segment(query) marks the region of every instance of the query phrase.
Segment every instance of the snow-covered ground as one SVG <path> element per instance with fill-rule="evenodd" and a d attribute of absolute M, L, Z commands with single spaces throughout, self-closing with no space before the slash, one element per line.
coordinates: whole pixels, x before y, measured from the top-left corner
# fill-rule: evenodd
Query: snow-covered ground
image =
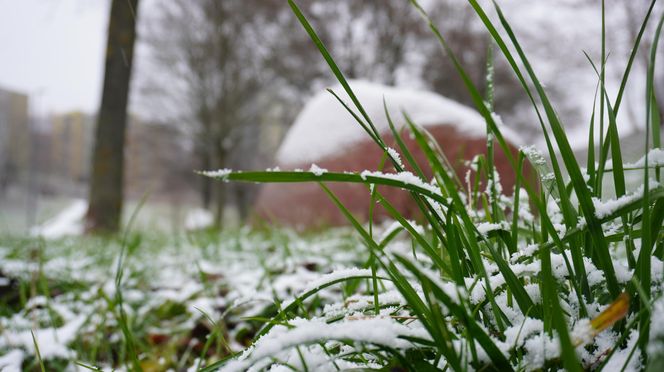
<path fill-rule="evenodd" d="M 0 319 L 0 366 L 9 372 L 36 365 L 34 341 L 50 369 L 76 370 L 75 362 L 101 366 L 104 370 L 128 368 L 125 340 L 130 339 L 138 351 L 138 359 L 145 368 L 194 370 L 230 353 L 240 353 L 223 365 L 224 371 L 305 369 L 321 371 L 354 368 L 382 368 L 391 354 L 380 349 L 405 351 L 422 347 L 432 340 L 429 328 L 413 314 L 412 305 L 392 281 L 380 280 L 379 292 L 372 296 L 372 272 L 368 269 L 369 251 L 350 230 L 341 229 L 303 236 L 285 230 L 253 231 L 247 229 L 218 235 L 201 232 L 178 237 L 134 235 L 122 242 L 79 237 L 49 241 L 44 244 L 28 244 L 23 240 L 8 240 L 0 243 L 0 296 L 5 304 Z M 481 258 L 487 277 L 468 276 L 463 285 L 450 281 L 435 270 L 431 257 L 421 252 L 414 256 L 414 241 L 403 232 L 393 240 L 386 240 L 376 258 L 383 260 L 405 257 L 411 268 L 399 263 L 396 267 L 412 287 L 412 294 L 428 304 L 431 293 L 413 273 L 413 266 L 452 302 L 441 307 L 450 332 L 464 332 L 449 306 L 474 307 L 487 316 L 492 305 L 499 307 L 508 324 L 501 334 L 487 334 L 501 355 L 521 354 L 512 367 L 534 371 L 561 357 L 558 340 L 545 332 L 543 321 L 520 309 L 513 302 L 504 273 L 488 255 Z M 552 276 L 561 288 L 560 300 L 576 345 L 590 345 L 576 350 L 584 366 L 597 365 L 615 344 L 620 334 L 611 329 L 597 330 L 588 323 L 607 308 L 606 277 L 588 258 L 583 261 L 588 285 L 597 297 L 582 304 L 567 283 L 570 276 L 566 253 L 550 252 Z M 523 241 L 508 259 L 512 274 L 523 281 L 526 293 L 536 305 L 543 301 L 538 282 L 542 270 L 538 245 Z M 610 248 L 617 280 L 622 284 L 629 282 L 634 272 L 628 267 L 625 242 L 617 242 Z M 511 227 L 507 224 L 487 224 L 477 211 L 470 213 L 483 239 Z M 601 219 L 635 198 L 631 196 L 617 200 L 594 200 Z M 662 288 L 664 265 L 656 256 L 650 260 L 654 288 Z M 561 237 L 566 235 L 560 210 L 553 201 L 547 210 Z M 534 221 L 526 203 L 519 208 L 519 229 L 528 230 Z M 621 368 L 631 351 L 629 347 L 617 351 L 606 368 Z M 375 227 L 374 236 L 381 243 L 401 224 Z M 251 341 L 265 321 L 275 316 L 278 309 L 285 310 L 255 343 Z M 469 347 L 468 340 L 459 335 L 453 346 L 461 351 Z M 615 233 L 621 224 L 605 223 L 605 235 Z M 491 362 L 487 353 L 478 346 L 478 361 Z M 415 232 L 427 234 L 427 228 L 405 221 Z M 632 358 L 626 370 L 640 369 L 639 358 Z M 627 345 L 634 345 L 639 332 L 627 334 Z M 446 365 L 445 359 L 429 360 L 441 369 Z M 378 279 L 390 276 L 384 269 L 377 270 Z M 129 336 L 121 330 L 125 318 L 129 325 Z M 581 307 L 587 309 L 587 317 L 577 317 Z M 503 198 L 498 202 L 504 209 L 510 200 Z M 664 331 L 655 330 L 652 337 L 663 337 Z M 387 360 L 372 359 L 377 353 Z M 119 256 L 124 245 L 126 256 Z"/>
<path fill-rule="evenodd" d="M 136 328 L 136 338 L 142 343 L 163 337 L 174 350 L 171 354 L 157 347 L 144 359 L 175 367 L 181 364 L 192 367 L 198 354 L 185 351 L 187 345 L 199 349 L 216 327 L 206 319 L 225 320 L 228 328 L 227 341 L 233 351 L 241 351 L 257 325 L 243 317 L 268 315 L 276 300 L 284 301 L 307 289 L 308 285 L 331 271 L 360 265 L 365 255 L 357 252 L 358 242 L 345 231 L 334 231 L 311 239 L 299 238 L 287 231 L 277 231 L 263 234 L 241 231 L 212 238 L 202 233 L 171 240 L 142 236 L 140 245 L 125 258 L 122 292 L 125 310 Z M 119 243 L 83 238 L 67 238 L 48 242 L 44 247 L 27 248 L 23 241 L 6 240 L 0 243 L 0 297 L 4 303 L 0 317 L 0 371 L 17 371 L 35 361 L 35 350 L 31 334 L 33 330 L 42 358 L 53 368 L 75 369 L 74 360 L 110 368 L 115 364 L 112 353 L 122 349 L 122 334 L 118 324 L 115 277 L 120 249 Z M 342 300 L 341 293 L 337 287 L 322 293 L 324 303 Z M 18 283 L 41 283 L 35 293 L 25 293 Z M 99 347 L 97 356 L 89 350 Z M 23 294 L 30 300 L 24 303 Z"/>
<path fill-rule="evenodd" d="M 57 239 L 66 236 L 83 234 L 84 228 L 84 219 L 88 206 L 87 201 L 82 199 L 75 199 L 68 207 L 52 218 L 40 225 L 36 226 L 31 229 L 31 235 L 38 236 L 48 239 Z"/>

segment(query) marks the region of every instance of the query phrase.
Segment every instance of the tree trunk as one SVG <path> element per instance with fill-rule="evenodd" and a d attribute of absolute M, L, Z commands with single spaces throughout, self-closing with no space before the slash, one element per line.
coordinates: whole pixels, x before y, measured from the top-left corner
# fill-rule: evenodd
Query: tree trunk
<path fill-rule="evenodd" d="M 202 207 L 205 209 L 209 209 L 211 207 L 212 197 L 212 179 L 208 177 L 200 177 L 200 187 Z M 211 170 L 211 159 L 210 152 L 205 145 L 206 148 L 202 151 L 201 155 L 201 160 L 202 166 L 201 170 Z"/>
<path fill-rule="evenodd" d="M 241 223 L 246 222 L 249 216 L 251 203 L 250 196 L 251 192 L 249 184 L 237 184 L 235 188 L 234 193 L 235 202 L 238 213 L 239 218 Z"/>
<path fill-rule="evenodd" d="M 98 115 L 92 166 L 92 174 L 89 193 L 89 208 L 87 214 L 86 227 L 88 231 L 110 233 L 116 232 L 119 228 L 121 219 L 123 198 L 123 188 L 124 148 L 128 97 L 132 67 L 134 43 L 136 36 L 136 14 L 139 0 L 112 0 L 105 63 L 105 71 L 101 105 Z"/>
<path fill-rule="evenodd" d="M 215 206 L 215 227 L 222 227 L 223 220 L 227 199 L 227 191 L 226 182 L 215 181 L 212 184 L 214 188 Z M 213 149 L 215 150 L 214 159 L 216 163 L 215 166 L 218 169 L 226 168 L 227 164 L 226 163 L 227 155 L 222 143 L 222 139 L 218 138 L 214 143 Z"/>
<path fill-rule="evenodd" d="M 216 204 L 215 205 L 214 222 L 214 226 L 220 228 L 223 226 L 224 211 L 226 206 L 226 192 L 227 188 L 225 182 L 216 182 L 213 187 L 214 187 L 215 200 Z"/>

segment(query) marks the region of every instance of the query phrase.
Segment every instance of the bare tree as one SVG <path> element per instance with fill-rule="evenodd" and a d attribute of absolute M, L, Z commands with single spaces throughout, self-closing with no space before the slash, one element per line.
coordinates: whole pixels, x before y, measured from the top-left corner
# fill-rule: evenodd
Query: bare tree
<path fill-rule="evenodd" d="M 132 68 L 134 46 L 136 37 L 136 18 L 138 7 L 138 0 L 113 0 L 111 6 L 105 64 L 105 71 L 101 105 L 98 117 L 95 140 L 89 196 L 89 205 L 86 224 L 88 230 L 96 232 L 114 232 L 118 230 L 122 214 L 123 194 L 124 146 L 127 121 L 127 106 Z"/>
<path fill-rule="evenodd" d="M 202 169 L 251 167 L 262 153 L 259 139 L 259 127 L 266 122 L 285 121 L 284 116 L 292 117 L 296 111 L 291 103 L 302 98 L 298 92 L 319 73 L 310 74 L 315 68 L 306 68 L 305 62 L 291 63 L 297 58 L 288 58 L 289 51 L 303 50 L 307 35 L 287 31 L 296 28 L 296 21 L 280 1 L 268 0 L 226 1 L 206 0 L 178 0 L 162 4 L 157 16 L 151 23 L 149 42 L 153 61 L 160 72 L 147 83 L 151 86 L 159 86 L 157 100 L 169 99 L 177 109 L 174 121 L 188 123 L 186 132 L 190 134 Z M 243 218 L 248 212 L 246 205 L 251 200 L 245 195 L 248 189 L 233 187 L 229 190 L 225 184 L 202 178 L 200 188 L 201 201 L 205 207 L 214 209 L 217 222 L 221 222 L 229 191 L 234 194 L 233 199 Z M 268 114 L 278 112 L 277 117 Z M 272 110 L 277 105 L 281 110 Z"/>

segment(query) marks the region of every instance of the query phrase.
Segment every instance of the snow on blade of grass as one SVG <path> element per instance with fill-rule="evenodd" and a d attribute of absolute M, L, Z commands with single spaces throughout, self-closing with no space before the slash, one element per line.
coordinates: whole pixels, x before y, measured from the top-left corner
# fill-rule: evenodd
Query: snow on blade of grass
<path fill-rule="evenodd" d="M 490 232 L 500 230 L 509 230 L 510 226 L 506 221 L 502 221 L 497 223 L 483 222 L 476 225 L 478 232 L 486 237 Z"/>
<path fill-rule="evenodd" d="M 639 188 L 632 193 L 623 196 L 617 199 L 613 199 L 605 201 L 602 201 L 595 197 L 592 199 L 595 209 L 595 213 L 596 217 L 601 219 L 610 215 L 620 208 L 630 203 L 643 197 L 644 193 L 644 186 L 639 186 Z M 654 180 L 650 180 L 650 188 L 651 190 L 659 187 L 659 183 Z"/>
<path fill-rule="evenodd" d="M 309 170 L 309 171 L 317 176 L 320 176 L 327 172 L 327 169 L 321 168 L 317 165 L 316 164 L 312 164 Z"/>
<path fill-rule="evenodd" d="M 362 312 L 372 308 L 374 305 L 374 296 L 366 295 L 353 295 L 345 300 L 343 303 L 335 303 L 326 305 L 323 310 L 324 314 L 329 317 L 333 317 L 338 315 L 353 314 L 357 312 Z M 407 303 L 401 294 L 395 290 L 389 290 L 389 291 L 378 294 L 378 299 L 381 306 L 405 306 Z M 393 311 L 393 308 L 388 308 L 388 311 Z"/>
<path fill-rule="evenodd" d="M 391 147 L 387 147 L 387 151 L 390 156 L 393 160 L 397 162 L 397 163 L 401 168 L 405 168 L 405 166 L 398 151 Z"/>
<path fill-rule="evenodd" d="M 431 184 L 424 181 L 420 178 L 412 173 L 407 171 L 398 173 L 385 173 L 378 171 L 371 171 L 365 170 L 360 173 L 360 175 L 365 181 L 367 177 L 372 177 L 395 180 L 424 189 L 436 195 L 441 195 L 440 189 L 436 187 Z"/>
<path fill-rule="evenodd" d="M 544 155 L 536 146 L 532 145 L 522 146 L 519 150 L 524 153 L 533 165 L 538 166 L 545 166 L 547 163 L 546 159 Z"/>
<path fill-rule="evenodd" d="M 322 276 L 306 284 L 306 286 L 300 291 L 299 295 L 296 296 L 283 302 L 282 307 L 288 307 L 300 296 L 318 289 L 328 284 L 346 279 L 357 277 L 371 277 L 372 273 L 370 269 L 348 268 L 346 269 L 342 269 L 336 270 L 331 273 Z"/>
<path fill-rule="evenodd" d="M 664 166 L 664 149 L 658 148 L 654 148 L 649 151 L 647 156 L 648 158 L 648 166 L 653 167 Z M 645 161 L 646 157 L 645 155 L 633 163 L 627 163 L 622 166 L 625 168 L 634 168 L 639 169 L 645 167 Z M 612 166 L 608 166 L 606 170 L 612 170 Z"/>
<path fill-rule="evenodd" d="M 323 341 L 334 340 L 350 340 L 354 342 L 361 342 L 390 347 L 396 349 L 407 349 L 414 346 L 402 337 L 418 337 L 427 339 L 428 335 L 421 330 L 411 328 L 393 319 L 387 318 L 371 318 L 352 320 L 345 320 L 328 324 L 325 320 L 316 318 L 310 319 L 298 318 L 290 322 L 291 328 L 283 326 L 276 326 L 268 333 L 262 337 L 250 348 L 245 351 L 241 356 L 225 365 L 221 371 L 245 371 L 255 363 L 265 358 L 275 357 L 279 353 L 293 346 L 302 345 Z"/>
<path fill-rule="evenodd" d="M 209 170 L 199 171 L 198 173 L 205 176 L 214 178 L 218 178 L 223 180 L 227 178 L 227 176 L 234 172 L 233 171 L 232 169 L 224 168 L 223 169 L 213 170 Z"/>

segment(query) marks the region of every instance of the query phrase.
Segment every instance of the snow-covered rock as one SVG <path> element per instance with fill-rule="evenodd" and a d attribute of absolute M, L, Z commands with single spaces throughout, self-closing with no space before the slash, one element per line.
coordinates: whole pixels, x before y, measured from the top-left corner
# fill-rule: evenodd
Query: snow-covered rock
<path fill-rule="evenodd" d="M 378 131 L 384 133 L 389 131 L 388 121 L 385 112 L 384 101 L 396 128 L 407 125 L 403 113 L 407 114 L 414 123 L 427 128 L 445 126 L 455 130 L 461 135 L 470 138 L 484 138 L 486 134 L 486 125 L 484 119 L 475 110 L 433 92 L 392 87 L 364 81 L 350 81 L 349 84 Z M 306 105 L 297 117 L 277 153 L 277 162 L 281 165 L 296 165 L 314 162 L 329 158 L 341 153 L 355 144 L 369 140 L 368 135 L 331 93 L 323 91 L 315 95 Z M 507 128 L 501 128 L 504 136 L 514 145 L 522 144 L 516 133 Z M 351 100 L 342 87 L 338 85 L 331 89 L 350 107 L 353 107 Z M 355 113 L 360 116 L 358 111 L 354 109 Z"/>
<path fill-rule="evenodd" d="M 426 129 L 441 148 L 455 170 L 460 180 L 464 180 L 468 168 L 467 161 L 478 155 L 486 152 L 486 125 L 482 116 L 472 109 L 432 92 L 396 88 L 362 81 L 351 81 L 350 85 L 376 128 L 390 148 L 389 153 L 402 165 L 404 161 L 404 155 L 396 156 L 399 148 L 391 134 L 385 112 L 384 101 L 387 106 L 392 120 L 398 130 L 407 127 L 404 112 L 417 125 Z M 385 154 L 371 139 L 361 126 L 333 95 L 324 91 L 314 96 L 298 116 L 277 153 L 276 159 L 278 168 L 284 170 L 291 169 L 316 170 L 316 174 L 330 172 L 377 170 Z M 346 224 L 346 219 L 315 183 L 303 184 L 269 184 L 264 187 L 258 198 L 256 207 L 259 215 L 277 222 L 303 227 Z M 367 187 L 361 184 L 328 183 L 328 186 L 358 219 L 367 220 L 369 216 L 370 197 Z M 379 192 L 408 218 L 417 217 L 419 210 L 408 193 L 394 188 L 378 187 Z M 511 194 L 515 176 L 505 156 L 498 148 L 495 152 L 496 164 L 504 190 Z M 401 137 L 428 178 L 420 181 L 427 183 L 432 176 L 425 153 L 420 150 L 407 130 Z M 508 128 L 500 128 L 505 138 L 514 145 L 521 145 L 520 137 Z M 355 107 L 341 86 L 332 89 L 350 107 Z M 385 173 L 392 173 L 396 171 L 389 161 L 381 171 Z M 388 214 L 379 206 L 374 213 L 380 219 Z M 354 111 L 357 116 L 362 117 L 359 111 Z M 493 120 L 500 121 L 496 114 Z"/>

